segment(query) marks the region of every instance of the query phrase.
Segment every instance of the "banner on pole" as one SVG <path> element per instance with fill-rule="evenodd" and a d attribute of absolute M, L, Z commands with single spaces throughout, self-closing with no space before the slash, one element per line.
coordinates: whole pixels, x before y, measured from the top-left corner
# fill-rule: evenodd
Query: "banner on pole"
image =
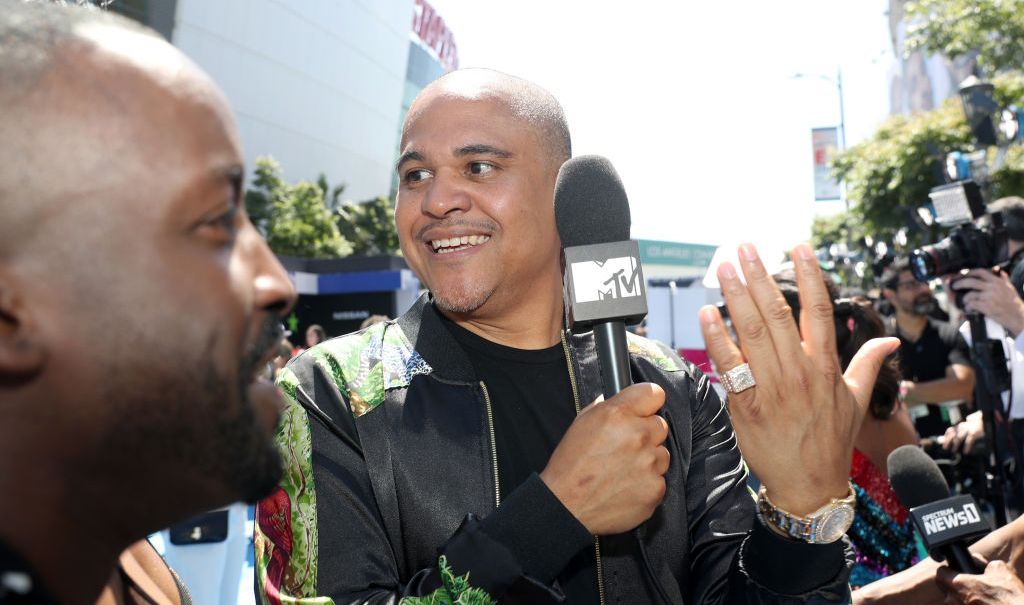
<path fill-rule="evenodd" d="M 814 171 L 815 201 L 841 200 L 839 182 L 831 174 L 830 164 L 835 155 L 838 145 L 838 128 L 834 127 L 812 128 L 812 138 Z"/>

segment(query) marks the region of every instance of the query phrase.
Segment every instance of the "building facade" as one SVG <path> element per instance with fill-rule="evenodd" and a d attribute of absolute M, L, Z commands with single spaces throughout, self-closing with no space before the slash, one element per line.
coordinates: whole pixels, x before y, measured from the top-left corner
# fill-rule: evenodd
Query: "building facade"
<path fill-rule="evenodd" d="M 939 106 L 943 100 L 957 94 L 959 84 L 973 72 L 975 66 L 973 57 L 964 57 L 952 60 L 940 55 L 927 55 L 919 50 L 904 57 L 904 46 L 908 26 L 904 20 L 909 0 L 890 0 L 889 16 L 891 41 L 895 58 L 890 78 L 890 113 L 894 115 L 930 110 Z"/>
<path fill-rule="evenodd" d="M 346 184 L 344 199 L 359 201 L 390 194 L 401 124 L 412 98 L 432 80 L 458 65 L 454 36 L 426 0 L 115 0 L 109 8 L 155 28 L 212 76 L 225 92 L 238 123 L 248 167 L 260 156 L 271 155 L 281 164 L 285 181 L 313 180 L 323 173 L 331 185 Z"/>

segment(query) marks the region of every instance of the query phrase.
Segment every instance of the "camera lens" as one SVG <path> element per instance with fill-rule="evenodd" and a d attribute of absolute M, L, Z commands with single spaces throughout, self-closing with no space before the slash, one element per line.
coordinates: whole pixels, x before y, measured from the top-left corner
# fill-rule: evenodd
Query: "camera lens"
<path fill-rule="evenodd" d="M 958 272 L 965 267 L 970 265 L 962 247 L 962 228 L 954 230 L 948 238 L 930 246 L 924 246 L 913 252 L 911 256 L 911 270 L 919 281 L 928 281 L 937 277 Z"/>
<path fill-rule="evenodd" d="M 926 247 L 921 249 L 915 250 L 910 257 L 910 269 L 916 279 L 922 282 L 926 282 L 938 275 L 937 271 L 936 260 L 932 255 L 930 250 Z"/>

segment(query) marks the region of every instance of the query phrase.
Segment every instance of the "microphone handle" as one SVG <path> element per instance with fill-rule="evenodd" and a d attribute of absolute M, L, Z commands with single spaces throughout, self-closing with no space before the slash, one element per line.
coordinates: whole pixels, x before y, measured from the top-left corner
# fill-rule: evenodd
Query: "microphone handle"
<path fill-rule="evenodd" d="M 623 320 L 614 320 L 594 324 L 594 332 L 598 358 L 600 363 L 603 392 L 607 399 L 632 384 L 631 374 L 629 369 L 628 350 L 625 325 Z"/>
<path fill-rule="evenodd" d="M 949 566 L 958 572 L 972 574 L 981 574 L 984 572 L 973 558 L 965 545 L 961 543 L 953 543 L 940 548 Z"/>

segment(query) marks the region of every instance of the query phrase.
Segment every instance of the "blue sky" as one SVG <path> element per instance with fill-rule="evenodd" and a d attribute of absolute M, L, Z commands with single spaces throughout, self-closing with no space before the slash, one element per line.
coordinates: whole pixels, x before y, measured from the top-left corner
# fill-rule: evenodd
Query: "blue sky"
<path fill-rule="evenodd" d="M 490 67 L 531 79 L 552 91 L 564 105 L 573 135 L 575 154 L 604 154 L 617 166 L 630 198 L 634 237 L 722 245 L 747 239 L 766 247 L 788 247 L 809 237 L 813 215 L 837 211 L 839 202 L 814 203 L 810 129 L 838 124 L 838 96 L 834 84 L 820 79 L 791 79 L 794 72 L 817 73 L 833 77 L 840 66 L 843 71 L 848 142 L 853 143 L 869 136 L 888 114 L 888 82 L 893 62 L 885 0 L 675 1 L 634 0 L 630 2 L 563 0 L 501 2 L 460 0 L 431 0 L 454 34 L 462 67 Z"/>

